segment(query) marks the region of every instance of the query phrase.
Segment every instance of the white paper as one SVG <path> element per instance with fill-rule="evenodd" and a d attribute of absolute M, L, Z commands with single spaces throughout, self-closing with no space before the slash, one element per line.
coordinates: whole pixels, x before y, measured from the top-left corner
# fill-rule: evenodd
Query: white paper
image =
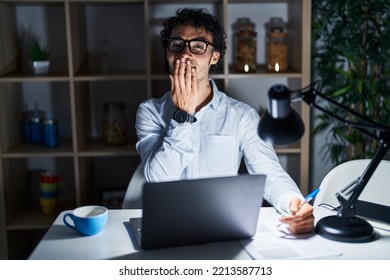
<path fill-rule="evenodd" d="M 289 259 L 313 259 L 343 255 L 341 254 L 343 253 L 336 249 L 320 236 L 313 233 L 309 234 L 292 235 L 284 224 L 279 227 L 278 220 L 273 217 L 269 217 L 263 216 L 261 225 L 259 225 L 256 235 L 251 239 L 241 240 L 240 242 L 249 255 L 254 259 L 278 259 L 282 260 Z"/>

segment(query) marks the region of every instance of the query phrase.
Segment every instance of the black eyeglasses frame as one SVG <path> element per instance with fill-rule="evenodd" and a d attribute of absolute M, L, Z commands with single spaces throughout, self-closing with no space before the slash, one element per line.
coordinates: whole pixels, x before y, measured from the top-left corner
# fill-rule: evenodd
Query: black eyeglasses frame
<path fill-rule="evenodd" d="M 210 45 L 214 47 L 213 43 L 209 42 L 205 40 L 199 39 L 185 40 L 181 38 L 169 38 L 164 41 L 165 48 L 166 47 L 170 52 L 177 53 L 182 52 L 188 44 L 188 47 L 190 51 L 190 52 L 196 55 L 202 55 L 207 52 L 208 45 Z M 202 42 L 206 44 L 206 47 L 204 52 L 202 53 L 194 53 L 191 47 L 191 42 Z M 175 51 L 170 49 L 170 45 L 172 41 L 176 41 L 174 40 L 179 40 L 183 42 L 184 42 L 182 49 L 180 50 Z"/>

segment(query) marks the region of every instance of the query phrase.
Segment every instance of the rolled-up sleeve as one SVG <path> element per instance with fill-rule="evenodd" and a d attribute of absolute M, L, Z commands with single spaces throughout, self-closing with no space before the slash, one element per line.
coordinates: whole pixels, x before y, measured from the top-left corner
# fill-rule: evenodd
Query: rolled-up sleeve
<path fill-rule="evenodd" d="M 192 139 L 193 130 L 190 123 L 179 124 L 172 119 L 166 120 L 147 102 L 141 104 L 137 112 L 136 127 L 138 141 L 136 145 L 137 152 L 139 153 L 144 164 L 144 173 L 146 180 L 150 182 L 172 180 L 179 180 L 183 170 L 193 158 Z"/>
<path fill-rule="evenodd" d="M 257 131 L 260 118 L 255 110 L 250 110 L 243 118 L 242 125 L 240 126 L 242 129 L 241 133 L 242 137 L 241 141 L 241 146 L 243 151 L 245 163 L 250 174 L 265 174 L 267 177 L 263 197 L 277 209 L 282 212 L 287 213 L 289 212 L 289 204 L 292 197 L 297 197 L 303 199 L 303 197 L 297 185 L 280 164 L 279 160 L 272 145 L 265 142 L 259 137 Z"/>

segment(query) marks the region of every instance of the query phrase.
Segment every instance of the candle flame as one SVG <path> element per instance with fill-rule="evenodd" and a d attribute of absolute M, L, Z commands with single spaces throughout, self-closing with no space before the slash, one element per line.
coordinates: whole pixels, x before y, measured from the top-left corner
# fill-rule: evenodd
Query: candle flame
<path fill-rule="evenodd" d="M 275 63 L 275 72 L 279 72 L 280 68 L 279 67 L 279 63 Z"/>
<path fill-rule="evenodd" d="M 248 64 L 245 64 L 244 67 L 244 72 L 249 72 L 249 68 Z"/>

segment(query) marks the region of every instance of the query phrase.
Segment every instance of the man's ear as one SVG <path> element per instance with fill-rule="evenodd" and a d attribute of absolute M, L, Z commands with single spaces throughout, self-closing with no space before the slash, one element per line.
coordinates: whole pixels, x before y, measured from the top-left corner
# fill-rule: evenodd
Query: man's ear
<path fill-rule="evenodd" d="M 218 63 L 220 57 L 220 53 L 216 51 L 215 50 L 212 54 L 211 63 L 211 65 L 214 65 Z"/>

